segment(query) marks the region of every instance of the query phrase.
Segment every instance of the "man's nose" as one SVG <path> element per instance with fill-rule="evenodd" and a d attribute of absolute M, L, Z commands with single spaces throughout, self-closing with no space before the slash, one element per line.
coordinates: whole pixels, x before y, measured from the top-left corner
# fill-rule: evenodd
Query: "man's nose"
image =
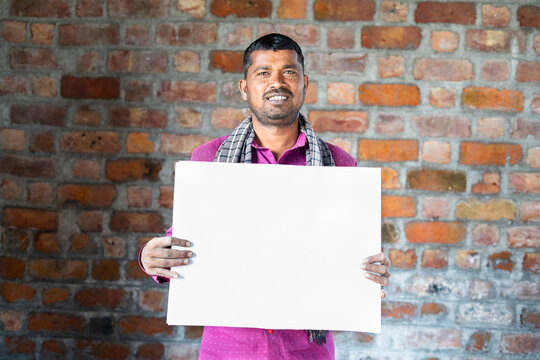
<path fill-rule="evenodd" d="M 279 72 L 273 72 L 270 79 L 270 83 L 271 87 L 276 88 L 278 89 L 282 87 L 284 82 L 282 81 L 284 80 L 283 76 L 284 75 Z"/>

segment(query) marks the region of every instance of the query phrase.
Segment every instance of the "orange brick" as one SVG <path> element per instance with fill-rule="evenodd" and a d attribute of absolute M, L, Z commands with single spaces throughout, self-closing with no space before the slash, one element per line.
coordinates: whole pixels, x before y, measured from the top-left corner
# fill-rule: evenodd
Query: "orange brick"
<path fill-rule="evenodd" d="M 208 141 L 212 140 L 212 138 L 196 134 L 171 134 L 161 133 L 161 151 L 166 154 L 177 155 L 175 154 L 186 155 L 190 155 L 193 150 L 197 147 Z"/>
<path fill-rule="evenodd" d="M 150 134 L 142 132 L 132 132 L 127 135 L 126 140 L 126 151 L 129 153 L 152 153 L 154 150 L 154 144 L 149 138 Z"/>
<path fill-rule="evenodd" d="M 36 259 L 30 261 L 29 268 L 29 274 L 34 277 L 47 279 L 68 280 L 85 280 L 87 273 L 87 262 L 83 260 L 68 260 L 46 259 Z"/>
<path fill-rule="evenodd" d="M 499 7 L 496 7 L 490 4 L 482 5 L 481 11 L 482 13 L 482 27 L 495 27 L 500 28 L 507 27 L 510 22 L 510 12 L 508 8 L 503 6 Z"/>
<path fill-rule="evenodd" d="M 191 16 L 195 18 L 203 18 L 206 13 L 205 4 L 205 0 L 192 0 L 188 1 L 177 1 L 177 10 L 188 13 Z"/>
<path fill-rule="evenodd" d="M 162 168 L 163 161 L 161 160 L 146 158 L 148 159 L 127 159 L 111 160 L 107 161 L 106 171 L 106 175 L 108 179 L 115 182 L 139 180 L 157 181 L 159 177 L 159 174 Z"/>
<path fill-rule="evenodd" d="M 200 112 L 194 109 L 181 107 L 175 107 L 175 115 L 176 115 L 175 119 L 178 124 L 183 127 L 189 128 L 193 128 L 200 127 L 202 120 L 202 116 Z"/>
<path fill-rule="evenodd" d="M 456 266 L 462 269 L 473 270 L 478 270 L 480 267 L 480 253 L 475 250 L 458 250 L 456 254 L 455 262 Z"/>
<path fill-rule="evenodd" d="M 362 28 L 361 37 L 362 47 L 366 48 L 385 49 L 416 49 L 420 45 L 421 37 L 421 32 L 419 27 L 409 26 L 364 26 Z"/>
<path fill-rule="evenodd" d="M 25 261 L 23 260 L 12 257 L 0 256 L 0 277 L 7 279 L 21 279 L 25 270 Z"/>
<path fill-rule="evenodd" d="M 316 20 L 356 21 L 372 21 L 375 13 L 375 1 L 357 0 L 316 0 L 313 6 L 314 16 Z"/>
<path fill-rule="evenodd" d="M 446 250 L 438 249 L 427 249 L 422 253 L 422 257 L 421 264 L 422 268 L 429 268 L 440 269 L 448 266 L 448 253 Z"/>
<path fill-rule="evenodd" d="M 45 77 L 41 77 L 31 76 L 31 88 L 33 95 L 50 98 L 56 97 L 57 93 L 56 83 L 54 78 L 43 76 Z"/>
<path fill-rule="evenodd" d="M 243 52 L 237 51 L 224 51 L 214 50 L 210 52 L 210 69 L 219 69 L 225 73 L 227 72 L 238 73 L 242 72 L 243 66 Z"/>
<path fill-rule="evenodd" d="M 414 250 L 411 249 L 406 251 L 398 249 L 391 249 L 389 252 L 389 258 L 391 262 L 393 267 L 396 267 L 400 269 L 410 269 L 414 267 L 416 262 L 417 257 Z"/>
<path fill-rule="evenodd" d="M 216 100 L 216 90 L 214 82 L 203 83 L 192 81 L 163 81 L 161 84 L 161 88 L 157 94 L 163 101 L 172 102 L 201 102 L 214 103 Z"/>
<path fill-rule="evenodd" d="M 451 244 L 461 242 L 465 237 L 466 231 L 465 224 L 458 222 L 410 222 L 405 224 L 405 231 L 407 239 L 411 243 L 434 243 Z"/>
<path fill-rule="evenodd" d="M 355 132 L 362 133 L 367 130 L 368 124 L 367 113 L 358 111 L 310 111 L 308 118 L 313 127 L 316 132 L 324 132 L 328 131 L 337 132 Z"/>
<path fill-rule="evenodd" d="M 535 273 L 536 274 L 540 273 L 540 252 L 536 252 L 538 253 L 526 253 L 523 258 L 523 270 L 527 272 Z"/>
<path fill-rule="evenodd" d="M 450 162 L 451 152 L 451 145 L 447 142 L 443 142 L 431 140 L 428 140 L 423 143 L 422 147 L 422 151 L 423 159 L 428 162 L 445 164 Z"/>
<path fill-rule="evenodd" d="M 121 318 L 119 322 L 120 334 L 140 334 L 148 336 L 155 336 L 159 334 L 166 335 L 172 335 L 173 327 L 167 325 L 165 319 L 161 318 L 148 317 L 134 316 L 126 316 Z"/>
<path fill-rule="evenodd" d="M 167 121 L 165 112 L 157 110 L 154 110 L 142 107 L 111 107 L 109 113 L 109 122 L 111 126 L 127 127 L 131 126 L 136 127 L 165 128 Z"/>
<path fill-rule="evenodd" d="M 215 128 L 222 129 L 233 129 L 241 123 L 251 112 L 247 109 L 225 108 L 220 107 L 213 110 L 210 117 L 210 121 L 211 125 Z"/>
<path fill-rule="evenodd" d="M 460 152 L 460 163 L 467 165 L 505 165 L 508 159 L 509 165 L 514 165 L 520 161 L 522 157 L 522 150 L 520 146 L 515 144 L 495 143 L 487 144 L 471 142 L 462 142 Z"/>
<path fill-rule="evenodd" d="M 112 185 L 76 185 L 61 185 L 58 191 L 58 202 L 63 203 L 73 201 L 77 202 L 85 206 L 94 206 L 105 207 L 110 205 L 117 195 L 116 188 Z"/>
<path fill-rule="evenodd" d="M 422 169 L 420 170 L 409 170 L 407 174 L 407 187 L 415 190 L 436 191 L 449 191 L 462 192 L 466 190 L 466 176 L 464 172 L 447 170 L 427 169 Z"/>
<path fill-rule="evenodd" d="M 494 269 L 506 271 L 511 272 L 515 264 L 511 259 L 511 253 L 508 251 L 502 251 L 504 252 L 495 253 L 490 255 L 489 258 L 489 262 L 490 266 Z"/>
<path fill-rule="evenodd" d="M 36 229 L 44 231 L 52 231 L 57 229 L 58 223 L 58 216 L 57 212 L 44 210 L 30 209 L 6 207 L 4 210 L 4 219 L 3 224 L 7 227 L 14 226 L 12 227 L 21 228 Z"/>
<path fill-rule="evenodd" d="M 445 305 L 437 303 L 424 303 L 421 309 L 421 313 L 423 316 L 428 315 L 439 315 L 441 314 L 446 315 L 447 313 L 447 309 Z"/>
<path fill-rule="evenodd" d="M 76 354 L 81 357 L 84 358 L 87 354 L 91 354 L 95 357 L 105 359 L 105 358 L 120 359 L 125 359 L 130 357 L 130 349 L 128 344 L 122 343 L 115 343 L 108 341 L 105 342 L 85 340 L 77 340 L 76 347 Z"/>
<path fill-rule="evenodd" d="M 456 91 L 455 89 L 443 88 L 431 88 L 429 95 L 429 101 L 431 105 L 440 108 L 447 108 L 455 106 Z"/>
<path fill-rule="evenodd" d="M 463 89 L 462 98 L 462 102 L 465 107 L 473 109 L 497 110 L 504 111 L 521 112 L 523 109 L 524 96 L 519 90 L 509 90 L 505 89 L 499 90 L 494 88 L 484 87 L 467 87 Z"/>
<path fill-rule="evenodd" d="M 363 139 L 359 141 L 358 148 L 358 157 L 363 160 L 376 161 L 413 161 L 418 159 L 418 140 L 381 140 Z"/>
<path fill-rule="evenodd" d="M 5 129 L 0 129 L 0 149 L 4 150 L 21 151 L 25 149 L 26 145 L 26 133 L 24 130 L 4 128 Z"/>
<path fill-rule="evenodd" d="M 11 302 L 24 300 L 29 301 L 33 300 L 36 292 L 34 288 L 25 284 L 8 282 L 2 282 L 0 291 L 2 295 L 6 302 L 10 303 Z"/>
<path fill-rule="evenodd" d="M 327 41 L 328 47 L 332 49 L 350 49 L 354 47 L 355 40 L 354 39 L 354 28 L 339 28 L 333 27 L 328 30 Z"/>
<path fill-rule="evenodd" d="M 430 39 L 431 46 L 436 52 L 443 53 L 453 53 L 457 49 L 459 42 L 459 35 L 454 32 L 448 31 L 432 31 Z"/>
<path fill-rule="evenodd" d="M 378 72 L 380 78 L 384 78 L 401 77 L 404 73 L 405 69 L 404 66 L 404 58 L 400 56 L 391 56 L 387 57 L 382 57 L 378 58 Z"/>
<path fill-rule="evenodd" d="M 62 134 L 62 138 L 60 147 L 62 151 L 69 152 L 94 153 L 114 153 L 120 151 L 121 147 L 119 141 L 118 132 L 100 131 L 77 131 L 75 132 L 70 132 Z"/>
<path fill-rule="evenodd" d="M 126 301 L 129 293 L 121 289 L 106 288 L 102 287 L 100 288 L 86 287 L 77 291 L 74 298 L 74 302 L 78 305 L 84 307 L 99 308 L 103 307 L 104 308 L 117 309 L 122 307 Z"/>
<path fill-rule="evenodd" d="M 78 107 L 77 111 L 74 118 L 74 123 L 78 125 L 97 126 L 101 124 L 100 115 L 97 110 L 93 109 L 86 105 L 83 105 Z"/>
<path fill-rule="evenodd" d="M 398 189 L 400 188 L 399 177 L 398 172 L 394 169 L 386 167 L 381 168 L 381 178 L 382 188 L 385 189 Z"/>
<path fill-rule="evenodd" d="M 398 319 L 409 319 L 413 318 L 416 314 L 417 307 L 413 304 L 405 302 L 383 302 L 381 309 L 381 315 L 383 318 Z"/>
<path fill-rule="evenodd" d="M 417 4 L 414 21 L 417 23 L 450 23 L 466 25 L 473 25 L 476 17 L 475 5 L 473 3 L 457 2 L 448 3 L 443 1 L 439 2 L 435 1 L 424 1 Z"/>
<path fill-rule="evenodd" d="M 226 17 L 230 15 L 235 15 L 240 18 L 246 18 L 250 17 L 259 18 L 267 18 L 271 16 L 272 6 L 272 2 L 268 0 L 237 0 L 233 2 L 226 0 L 213 0 L 210 6 L 210 10 L 213 15 L 220 17 Z"/>
<path fill-rule="evenodd" d="M 34 250 L 40 252 L 48 254 L 59 253 L 61 249 L 55 233 L 37 233 L 34 239 Z"/>
<path fill-rule="evenodd" d="M 281 0 L 277 12 L 278 18 L 287 19 L 304 19 L 306 15 L 306 0 Z"/>
<path fill-rule="evenodd" d="M 92 278 L 99 281 L 114 281 L 120 278 L 119 264 L 117 260 L 102 259 L 104 260 L 94 260 L 92 264 Z"/>
<path fill-rule="evenodd" d="M 169 186 L 160 186 L 160 196 L 159 194 L 158 202 L 161 207 L 168 208 L 172 208 L 173 206 L 173 187 Z"/>
<path fill-rule="evenodd" d="M 157 213 L 145 213 L 123 212 L 113 212 L 110 222 L 110 227 L 112 231 L 121 232 L 137 232 L 160 233 L 164 231 L 163 217 Z"/>
<path fill-rule="evenodd" d="M 333 104 L 350 105 L 354 104 L 355 100 L 355 88 L 353 84 L 348 83 L 332 82 L 327 83 L 327 100 L 329 104 Z"/>
<path fill-rule="evenodd" d="M 420 102 L 420 93 L 418 88 L 416 85 L 394 84 L 362 84 L 359 88 L 359 100 L 365 105 L 390 106 L 417 106 Z"/>
<path fill-rule="evenodd" d="M 500 177 L 498 173 L 484 173 L 483 178 L 483 182 L 477 183 L 472 186 L 472 192 L 474 193 L 487 194 L 491 194 L 498 193 L 500 189 Z"/>
<path fill-rule="evenodd" d="M 398 1 L 393 1 L 383 0 L 380 6 L 380 14 L 381 20 L 388 22 L 406 22 L 408 13 L 408 5 L 406 2 Z"/>
<path fill-rule="evenodd" d="M 0 38 L 7 42 L 11 42 L 18 43 L 24 42 L 26 37 L 26 22 L 16 21 L 2 21 L 2 25 L 0 33 Z"/>
<path fill-rule="evenodd" d="M 382 195 L 381 201 L 381 205 L 382 217 L 416 217 L 416 200 L 412 197 L 404 196 L 400 196 Z"/>
<path fill-rule="evenodd" d="M 525 52 L 526 48 L 526 33 L 522 31 L 485 30 L 476 30 L 472 29 L 466 31 L 466 41 L 467 47 L 481 51 L 487 52 L 510 53 L 512 50 L 512 42 L 516 39 L 519 53 Z"/>
<path fill-rule="evenodd" d="M 42 294 L 43 302 L 46 305 L 52 305 L 59 302 L 63 302 L 68 300 L 70 296 L 70 292 L 69 289 L 65 288 L 47 288 L 45 289 L 44 289 Z"/>
<path fill-rule="evenodd" d="M 184 72 L 195 73 L 199 72 L 200 68 L 200 56 L 198 52 L 188 51 L 179 51 L 174 54 L 175 68 L 176 72 Z"/>

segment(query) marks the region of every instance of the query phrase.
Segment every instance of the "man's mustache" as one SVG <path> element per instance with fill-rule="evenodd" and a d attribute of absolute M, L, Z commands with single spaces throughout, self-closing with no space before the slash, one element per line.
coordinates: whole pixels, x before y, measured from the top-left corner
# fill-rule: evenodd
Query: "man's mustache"
<path fill-rule="evenodd" d="M 274 89 L 267 92 L 263 95 L 264 100 L 265 99 L 271 96 L 276 95 L 287 95 L 290 97 L 294 96 L 293 95 L 291 91 L 285 88 L 280 88 L 282 89 Z"/>

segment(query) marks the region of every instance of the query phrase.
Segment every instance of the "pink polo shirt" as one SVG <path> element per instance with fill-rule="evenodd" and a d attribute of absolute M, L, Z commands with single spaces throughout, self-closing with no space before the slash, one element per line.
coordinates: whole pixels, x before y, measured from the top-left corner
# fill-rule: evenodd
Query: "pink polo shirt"
<path fill-rule="evenodd" d="M 331 331 L 327 334 L 326 344 L 309 343 L 308 336 L 306 330 L 289 330 L 222 327 L 205 326 L 201 344 L 199 359 L 292 359 L 334 359 L 334 345 Z M 263 164 L 281 164 L 305 166 L 305 156 L 306 136 L 301 132 L 295 145 L 284 153 L 277 162 L 269 149 L 261 147 L 254 140 L 252 144 L 252 162 Z M 191 161 L 203 161 L 212 162 L 219 147 L 228 136 L 223 136 L 200 146 L 194 150 L 191 157 Z M 339 147 L 327 143 L 335 162 L 336 166 L 357 166 L 356 160 Z M 167 279 L 151 276 L 158 282 L 166 282 Z M 172 227 L 166 232 L 169 237 L 172 233 Z"/>

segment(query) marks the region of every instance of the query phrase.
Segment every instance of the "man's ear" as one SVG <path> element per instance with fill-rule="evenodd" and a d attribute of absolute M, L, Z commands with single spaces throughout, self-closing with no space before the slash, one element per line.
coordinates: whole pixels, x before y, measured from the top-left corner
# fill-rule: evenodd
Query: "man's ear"
<path fill-rule="evenodd" d="M 309 80 L 308 75 L 305 75 L 304 73 L 304 92 L 307 93 L 309 82 Z"/>
<path fill-rule="evenodd" d="M 239 82 L 238 86 L 241 93 L 241 95 L 244 101 L 247 101 L 247 83 L 246 79 L 241 79 Z"/>

